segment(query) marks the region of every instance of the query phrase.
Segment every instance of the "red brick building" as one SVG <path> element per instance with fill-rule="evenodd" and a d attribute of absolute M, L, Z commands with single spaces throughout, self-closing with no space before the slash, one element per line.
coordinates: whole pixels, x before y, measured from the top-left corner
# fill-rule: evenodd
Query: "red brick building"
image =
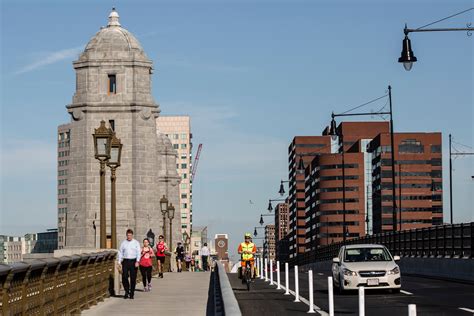
<path fill-rule="evenodd" d="M 409 229 L 426 227 L 442 224 L 443 220 L 442 193 L 442 140 L 441 133 L 395 133 L 394 137 L 395 149 L 395 163 L 397 218 L 397 229 Z M 374 233 L 392 231 L 392 179 L 390 141 L 390 134 L 384 133 L 377 136 L 369 145 L 369 150 L 372 154 L 373 176 L 373 197 Z"/>

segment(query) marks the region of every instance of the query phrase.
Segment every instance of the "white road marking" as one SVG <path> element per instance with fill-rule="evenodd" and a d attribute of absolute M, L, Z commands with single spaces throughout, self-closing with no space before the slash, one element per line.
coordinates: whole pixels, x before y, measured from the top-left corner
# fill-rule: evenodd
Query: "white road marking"
<path fill-rule="evenodd" d="M 413 295 L 413 293 L 407 291 L 401 290 L 399 291 L 402 293 L 408 295 Z"/>
<path fill-rule="evenodd" d="M 463 307 L 459 307 L 459 309 L 464 311 L 469 312 L 474 314 L 474 309 L 465 308 Z"/>
<path fill-rule="evenodd" d="M 313 304 L 313 307 L 315 311 L 321 315 L 326 316 L 330 315 L 324 311 L 319 307 L 317 305 Z M 305 298 L 300 295 L 300 301 L 309 306 L 309 301 Z M 290 294 L 294 296 L 297 294 L 294 291 L 290 290 L 289 290 Z M 282 286 L 281 285 L 282 290 L 285 290 L 286 292 L 286 287 Z"/>

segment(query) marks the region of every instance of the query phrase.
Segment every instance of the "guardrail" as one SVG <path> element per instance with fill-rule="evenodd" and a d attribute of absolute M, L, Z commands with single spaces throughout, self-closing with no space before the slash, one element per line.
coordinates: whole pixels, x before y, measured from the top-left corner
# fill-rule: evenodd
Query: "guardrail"
<path fill-rule="evenodd" d="M 345 244 L 383 244 L 390 250 L 393 255 L 398 255 L 402 257 L 435 258 L 457 258 L 472 259 L 474 255 L 474 222 L 450 225 L 442 225 L 425 228 L 407 230 L 377 234 L 347 240 Z M 296 259 L 291 259 L 288 261 L 290 265 L 302 265 L 318 261 L 322 261 L 331 260 L 338 255 L 339 249 L 344 243 L 338 242 L 327 246 L 323 246 L 303 254 L 298 255 Z"/>
<path fill-rule="evenodd" d="M 114 272 L 116 257 L 116 251 L 104 251 L 104 252 L 76 255 L 15 263 L 11 265 L 0 264 L 0 315 L 54 315 L 75 314 L 94 305 L 108 297 L 113 290 Z"/>
<path fill-rule="evenodd" d="M 211 276 L 215 278 L 214 281 L 214 308 L 213 315 L 226 315 L 239 316 L 241 315 L 241 311 L 226 272 L 224 267 L 221 262 L 217 261 L 215 265 L 214 271 Z"/>

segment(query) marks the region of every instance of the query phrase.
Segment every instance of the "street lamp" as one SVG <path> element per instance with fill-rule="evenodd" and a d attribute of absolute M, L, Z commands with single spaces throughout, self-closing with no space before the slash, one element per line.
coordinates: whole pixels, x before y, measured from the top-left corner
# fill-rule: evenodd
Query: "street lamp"
<path fill-rule="evenodd" d="M 271 214 L 261 214 L 260 221 L 259 220 L 260 225 L 263 225 L 264 223 L 263 216 L 274 216 Z"/>
<path fill-rule="evenodd" d="M 279 187 L 279 192 L 277 192 L 281 195 L 279 196 L 283 196 L 285 193 L 285 191 L 283 183 L 288 183 L 291 181 L 287 180 L 281 180 L 280 189 Z"/>
<path fill-rule="evenodd" d="M 166 241 L 166 217 L 168 210 L 169 205 L 168 202 L 169 202 L 166 196 L 164 194 L 163 196 L 160 200 L 160 208 L 162 213 L 163 219 L 163 236 L 165 239 Z"/>
<path fill-rule="evenodd" d="M 334 113 L 333 113 L 331 122 L 330 135 L 333 136 L 338 136 L 340 137 L 340 141 L 342 145 L 342 151 L 341 155 L 342 165 L 342 184 L 343 188 L 342 192 L 343 212 L 343 242 L 345 245 L 346 239 L 346 228 L 347 230 L 346 221 L 346 206 L 345 173 L 345 151 L 344 146 L 343 135 L 342 131 L 337 131 L 336 125 L 337 125 L 334 117 Z"/>
<path fill-rule="evenodd" d="M 95 129 L 93 136 L 95 153 L 95 158 L 99 160 L 100 164 L 100 248 L 105 250 L 106 246 L 106 222 L 105 179 L 105 166 L 107 161 L 111 156 L 111 147 L 112 133 L 111 129 L 105 126 L 105 121 L 101 120 L 99 128 Z"/>
<path fill-rule="evenodd" d="M 106 164 L 111 168 L 111 245 L 112 249 L 117 249 L 116 212 L 116 169 L 121 165 L 121 159 L 122 145 L 120 140 L 116 136 L 113 132 L 111 141 L 110 158 Z"/>
<path fill-rule="evenodd" d="M 473 7 L 468 9 L 460 12 L 450 16 L 428 24 L 423 26 L 416 29 L 408 29 L 406 23 L 404 30 L 405 38 L 403 39 L 401 56 L 398 60 L 399 63 L 403 63 L 405 70 L 410 71 L 413 65 L 413 63 L 417 61 L 417 58 L 415 57 L 411 47 L 411 42 L 409 38 L 408 39 L 408 34 L 414 32 L 429 32 L 452 31 L 467 31 L 469 37 L 474 29 L 469 22 L 466 28 L 445 28 L 427 29 L 423 29 L 427 26 L 437 23 L 466 12 L 474 9 Z"/>
<path fill-rule="evenodd" d="M 172 220 L 174 219 L 175 213 L 175 208 L 171 202 L 168 208 L 168 216 L 169 222 L 170 228 L 169 226 L 170 232 L 169 244 L 170 246 L 172 250 Z"/>
<path fill-rule="evenodd" d="M 270 212 L 272 212 L 273 208 L 272 203 L 273 202 L 277 201 L 276 202 L 286 201 L 286 199 L 269 199 L 269 202 L 267 210 Z"/>
<path fill-rule="evenodd" d="M 332 113 L 331 130 L 334 133 L 331 135 L 335 135 L 336 127 L 334 118 L 344 116 L 373 116 L 374 114 L 383 115 L 389 115 L 390 119 L 390 132 L 391 150 L 391 154 L 392 188 L 392 227 L 393 231 L 397 231 L 397 209 L 395 195 L 396 190 L 395 187 L 395 164 L 394 141 L 394 130 L 393 119 L 392 102 L 391 85 L 388 86 L 389 111 L 368 112 L 362 113 L 349 113 L 347 112 L 338 114 Z M 362 105 L 366 105 L 386 97 L 388 95 L 384 95 L 368 102 Z"/>

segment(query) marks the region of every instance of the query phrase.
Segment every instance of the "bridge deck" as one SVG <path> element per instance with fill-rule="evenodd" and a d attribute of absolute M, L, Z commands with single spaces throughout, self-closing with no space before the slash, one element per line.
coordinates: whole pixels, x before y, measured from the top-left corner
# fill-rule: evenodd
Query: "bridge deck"
<path fill-rule="evenodd" d="M 88 310 L 82 312 L 82 315 L 151 315 L 155 314 L 166 315 L 206 315 L 206 309 L 208 297 L 208 292 L 210 280 L 210 272 L 184 272 L 180 273 L 166 273 L 163 279 L 152 278 L 152 292 L 143 292 L 143 284 L 137 284 L 137 288 L 134 300 L 126 299 L 122 297 L 112 297 Z"/>

